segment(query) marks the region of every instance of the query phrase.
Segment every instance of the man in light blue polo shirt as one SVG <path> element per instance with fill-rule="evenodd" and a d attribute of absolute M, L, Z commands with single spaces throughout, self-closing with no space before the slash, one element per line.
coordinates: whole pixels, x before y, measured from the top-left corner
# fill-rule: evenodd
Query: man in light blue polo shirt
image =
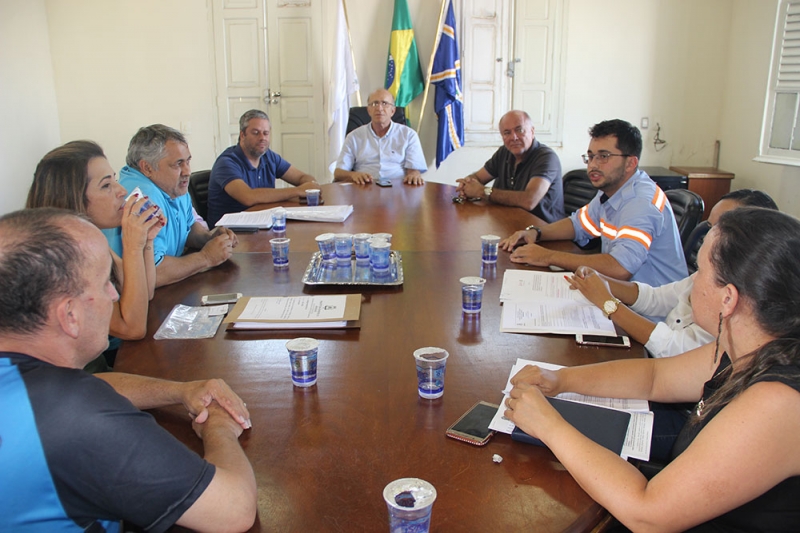
<path fill-rule="evenodd" d="M 595 125 L 590 130 L 591 139 L 588 151 L 584 156 L 590 181 L 599 192 L 591 202 L 566 219 L 539 227 L 533 226 L 517 232 L 500 243 L 502 248 L 513 252 L 510 259 L 514 262 L 542 266 L 555 266 L 574 272 L 580 265 L 586 265 L 605 275 L 618 279 L 642 282 L 655 287 L 685 278 L 688 274 L 680 238 L 672 209 L 664 193 L 638 166 L 642 148 L 641 134 L 636 127 L 622 120 L 609 120 Z M 593 237 L 601 237 L 601 253 L 584 255 L 547 249 L 534 243 L 542 240 L 576 240 L 580 245 Z M 524 245 L 514 249 L 520 242 Z"/>
<path fill-rule="evenodd" d="M 253 205 L 267 203 L 280 202 L 297 198 L 304 198 L 306 189 L 320 188 L 315 178 L 299 170 L 270 149 L 271 124 L 268 115 L 262 111 L 255 109 L 244 112 L 239 122 L 240 130 L 238 143 L 222 152 L 212 168 L 209 185 L 208 208 L 208 224 L 213 228 L 224 214 L 240 212 Z M 277 179 L 282 179 L 294 187 L 275 188 Z"/>
<path fill-rule="evenodd" d="M 428 169 L 418 136 L 415 131 L 407 126 L 393 122 L 392 117 L 395 111 L 394 98 L 386 89 L 378 89 L 369 96 L 367 110 L 372 122 L 354 130 L 347 136 L 334 173 L 334 181 L 367 184 L 377 179 L 389 180 L 402 177 L 404 184 L 421 185 L 425 182 L 420 174 Z"/>
<path fill-rule="evenodd" d="M 178 131 L 160 124 L 140 128 L 130 142 L 126 159 L 127 165 L 120 172 L 120 183 L 130 192 L 137 186 L 152 201 L 161 207 L 161 211 L 167 219 L 167 224 L 153 241 L 157 287 L 176 282 L 199 272 L 207 270 L 224 262 L 232 255 L 232 250 L 238 243 L 237 235 L 225 228 L 218 228 L 211 233 L 194 219 L 188 188 L 191 171 L 190 164 L 191 156 L 186 138 Z M 121 244 L 107 234 L 112 249 L 121 248 Z M 185 248 L 200 250 L 192 253 L 184 253 Z"/>

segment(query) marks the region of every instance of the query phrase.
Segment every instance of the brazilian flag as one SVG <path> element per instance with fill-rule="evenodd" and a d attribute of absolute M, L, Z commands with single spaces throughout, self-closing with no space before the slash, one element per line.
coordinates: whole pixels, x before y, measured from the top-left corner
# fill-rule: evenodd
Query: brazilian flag
<path fill-rule="evenodd" d="M 408 7 L 406 0 L 395 0 L 392 27 L 387 64 L 385 88 L 393 95 L 398 107 L 405 107 L 424 90 L 424 83 L 415 39 Z"/>

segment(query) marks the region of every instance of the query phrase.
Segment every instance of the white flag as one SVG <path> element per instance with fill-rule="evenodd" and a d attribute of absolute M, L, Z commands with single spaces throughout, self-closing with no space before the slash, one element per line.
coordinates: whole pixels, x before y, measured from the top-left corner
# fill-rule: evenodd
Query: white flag
<path fill-rule="evenodd" d="M 350 103 L 350 95 L 359 91 L 359 86 L 344 8 L 343 0 L 338 0 L 337 20 L 334 38 L 334 54 L 331 63 L 327 107 L 327 113 L 329 145 L 328 156 L 329 170 L 333 171 L 344 142 L 349 115 Z"/>

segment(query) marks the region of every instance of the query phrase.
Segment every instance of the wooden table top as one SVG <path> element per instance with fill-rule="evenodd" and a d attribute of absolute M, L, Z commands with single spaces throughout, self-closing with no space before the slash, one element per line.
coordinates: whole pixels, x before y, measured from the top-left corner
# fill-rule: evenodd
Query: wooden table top
<path fill-rule="evenodd" d="M 159 290 L 151 303 L 147 339 L 122 344 L 115 370 L 178 380 L 223 377 L 248 404 L 254 426 L 239 439 L 255 470 L 259 491 L 259 513 L 253 531 L 387 531 L 387 514 L 381 489 L 399 477 L 421 477 L 437 488 L 430 531 L 588 531 L 606 515 L 545 448 L 518 443 L 499 433 L 482 449 L 445 437 L 445 430 L 478 400 L 499 403 L 512 364 L 520 357 L 570 365 L 643 355 L 641 344 L 629 350 L 577 346 L 570 336 L 501 334 L 499 297 L 503 270 L 516 267 L 502 251 L 496 268 L 482 268 L 479 236 L 489 230 L 503 236 L 530 223 L 532 215 L 517 208 L 451 203 L 452 187 L 434 184 L 416 188 L 396 186 L 391 189 L 322 186 L 328 205 L 346 197 L 356 208 L 342 231 L 393 232 L 393 248 L 401 252 L 406 283 L 399 287 L 304 287 L 300 281 L 314 249 L 312 237 L 333 225 L 290 221 L 287 232 L 292 241 L 289 270 L 274 270 L 269 253 L 237 253 L 224 265 Z M 218 332 L 213 339 L 187 341 L 151 339 L 153 334 L 175 304 L 199 305 L 201 294 L 237 292 L 255 296 L 362 292 L 361 329 L 311 332 Z M 425 401 L 417 395 L 413 350 L 425 346 L 438 346 L 449 350 L 444 397 Z M 311 335 L 320 341 L 317 385 L 306 390 L 291 386 L 286 340 Z M 487 279 L 482 313 L 477 317 L 462 317 L 459 277 L 480 274 Z M 180 440 L 202 455 L 202 445 L 179 408 L 154 410 L 157 420 Z M 273 232 L 245 235 L 240 249 L 261 249 Z M 376 195 L 382 205 L 397 197 L 403 209 L 393 205 L 375 206 Z M 493 453 L 504 457 L 500 465 L 492 461 Z"/>

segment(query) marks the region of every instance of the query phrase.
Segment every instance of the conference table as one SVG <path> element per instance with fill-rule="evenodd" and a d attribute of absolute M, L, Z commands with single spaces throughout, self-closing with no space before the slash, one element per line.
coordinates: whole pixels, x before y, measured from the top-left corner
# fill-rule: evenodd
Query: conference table
<path fill-rule="evenodd" d="M 643 347 L 635 343 L 631 350 L 578 346 L 571 336 L 500 333 L 500 289 L 505 269 L 518 268 L 502 250 L 494 267 L 481 263 L 480 236 L 489 233 L 504 237 L 539 220 L 522 209 L 476 202 L 454 203 L 455 187 L 433 183 L 415 187 L 396 182 L 392 188 L 331 183 L 321 186 L 325 205 L 354 205 L 354 211 L 344 223 L 287 222 L 287 235 L 291 240 L 289 269 L 274 269 L 268 250 L 273 231 L 243 234 L 232 258 L 222 265 L 175 284 L 157 289 L 149 309 L 146 339 L 121 345 L 114 370 L 176 380 L 223 378 L 246 402 L 254 425 L 239 440 L 255 471 L 258 487 L 258 516 L 252 531 L 310 532 L 387 531 L 388 515 L 381 491 L 388 482 L 403 477 L 419 477 L 435 485 L 438 495 L 432 513 L 431 531 L 590 531 L 608 516 L 579 486 L 548 449 L 513 441 L 508 434 L 497 434 L 482 448 L 446 437 L 445 430 L 479 400 L 499 403 L 511 368 L 518 357 L 565 365 L 576 365 L 643 355 Z M 153 340 L 153 335 L 175 304 L 200 305 L 201 295 L 230 292 L 259 296 L 361 293 L 361 329 L 301 331 L 227 331 L 222 326 L 214 338 L 198 340 Z M 401 255 L 405 283 L 399 286 L 305 286 L 301 279 L 316 247 L 314 236 L 327 232 L 391 232 L 393 249 Z M 413 351 L 424 346 L 438 346 L 449 351 L 443 398 L 428 401 L 418 396 Z M 286 340 L 308 335 L 320 340 L 317 385 L 306 389 L 292 386 Z M 192 431 L 187 414 L 175 407 L 151 411 L 161 425 L 200 455 L 203 444 Z M 459 278 L 477 275 L 486 278 L 482 312 L 477 316 L 462 315 Z M 546 245 L 579 252 L 571 241 Z"/>

